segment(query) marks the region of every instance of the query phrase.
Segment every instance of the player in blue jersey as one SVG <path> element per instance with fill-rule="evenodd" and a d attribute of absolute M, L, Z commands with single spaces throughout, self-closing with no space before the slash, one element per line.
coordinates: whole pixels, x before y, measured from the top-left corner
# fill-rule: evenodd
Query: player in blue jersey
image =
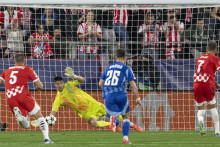
<path fill-rule="evenodd" d="M 137 104 L 138 104 L 143 108 L 142 106 L 137 87 L 134 81 L 134 76 L 132 70 L 127 66 L 123 63 L 127 60 L 126 51 L 123 49 L 118 49 L 115 54 L 116 62 L 106 68 L 100 79 L 99 84 L 99 85 L 102 89 L 102 95 L 105 100 L 105 105 L 106 111 L 110 118 L 110 128 L 114 133 L 116 129 L 117 128 L 115 127 L 119 125 L 119 121 L 115 118 L 117 117 L 121 114 L 124 118 L 123 123 L 123 143 L 126 144 L 130 144 L 132 143 L 128 141 L 128 138 L 130 126 L 129 114 L 130 110 L 127 93 L 126 86 L 126 82 L 129 82 L 131 88 L 135 95 L 137 99 Z"/>

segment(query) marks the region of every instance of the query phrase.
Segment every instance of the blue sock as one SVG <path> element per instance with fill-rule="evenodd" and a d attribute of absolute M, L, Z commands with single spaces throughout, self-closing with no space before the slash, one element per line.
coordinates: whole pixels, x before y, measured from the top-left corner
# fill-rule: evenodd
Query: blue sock
<path fill-rule="evenodd" d="M 123 129 L 122 127 L 123 132 L 123 136 L 128 136 L 129 135 L 130 125 L 130 120 L 128 119 L 124 119 L 123 122 Z"/>
<path fill-rule="evenodd" d="M 115 119 L 115 124 L 117 129 L 120 123 L 118 119 Z"/>

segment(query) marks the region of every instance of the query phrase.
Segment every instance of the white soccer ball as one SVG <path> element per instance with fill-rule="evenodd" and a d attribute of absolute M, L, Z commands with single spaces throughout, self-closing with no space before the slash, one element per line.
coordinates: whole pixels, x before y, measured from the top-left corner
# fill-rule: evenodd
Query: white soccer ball
<path fill-rule="evenodd" d="M 45 119 L 46 119 L 46 123 L 47 122 L 49 126 L 53 126 L 56 122 L 56 117 L 52 115 L 48 115 Z"/>

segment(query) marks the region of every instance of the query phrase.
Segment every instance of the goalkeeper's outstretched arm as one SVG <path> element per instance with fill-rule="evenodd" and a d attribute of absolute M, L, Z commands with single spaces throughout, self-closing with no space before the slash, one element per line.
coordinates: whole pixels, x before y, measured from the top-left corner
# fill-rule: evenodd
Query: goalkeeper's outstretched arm
<path fill-rule="evenodd" d="M 65 74 L 66 76 L 71 78 L 75 80 L 78 80 L 79 83 L 84 83 L 85 82 L 85 78 L 84 78 L 80 76 L 75 75 L 73 69 L 69 67 L 66 67 L 65 72 Z"/>

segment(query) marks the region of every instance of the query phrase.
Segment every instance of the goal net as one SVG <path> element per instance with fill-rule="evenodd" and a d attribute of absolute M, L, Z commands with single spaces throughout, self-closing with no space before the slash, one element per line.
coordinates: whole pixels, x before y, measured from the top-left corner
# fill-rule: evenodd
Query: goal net
<path fill-rule="evenodd" d="M 195 68 L 195 59 L 205 53 L 208 41 L 215 40 L 219 43 L 220 35 L 220 5 L 216 4 L 199 4 L 195 5 L 191 4 L 172 5 L 164 4 L 132 4 L 128 5 L 116 4 L 107 5 L 97 4 L 84 5 L 80 4 L 10 4 L 1 4 L 0 21 L 1 28 L 0 31 L 0 74 L 6 69 L 14 65 L 13 56 L 18 52 L 24 53 L 27 59 L 27 65 L 32 67 L 38 75 L 44 86 L 43 91 L 37 91 L 33 83 L 29 82 L 29 89 L 41 107 L 44 116 L 49 115 L 57 92 L 54 86 L 54 77 L 58 76 L 62 76 L 65 82 L 71 79 L 64 77 L 64 69 L 68 66 L 74 69 L 76 74 L 86 78 L 86 82 L 78 86 L 99 102 L 104 103 L 101 90 L 98 86 L 99 79 L 106 67 L 114 62 L 114 53 L 116 49 L 123 48 L 126 50 L 128 57 L 126 64 L 131 67 L 136 78 L 135 79 L 144 108 L 144 111 L 136 104 L 135 97 L 128 86 L 128 94 L 131 111 L 130 113 L 131 121 L 140 126 L 146 130 L 194 130 L 198 129 L 195 103 L 193 97 L 193 76 Z M 56 125 L 50 128 L 50 130 L 95 130 L 83 118 L 79 117 L 75 111 L 60 106 L 58 112 Z M 4 85 L 0 85 L 1 95 L 0 104 L 0 122 L 8 124 L 7 131 L 13 131 L 24 130 L 17 123 L 6 102 L 6 97 Z M 213 129 L 211 117 L 208 112 L 205 122 L 206 129 Z M 216 97 L 218 102 L 220 93 L 216 92 Z M 31 127 L 30 130 L 39 130 Z M 31 120 L 35 119 L 30 117 Z"/>

